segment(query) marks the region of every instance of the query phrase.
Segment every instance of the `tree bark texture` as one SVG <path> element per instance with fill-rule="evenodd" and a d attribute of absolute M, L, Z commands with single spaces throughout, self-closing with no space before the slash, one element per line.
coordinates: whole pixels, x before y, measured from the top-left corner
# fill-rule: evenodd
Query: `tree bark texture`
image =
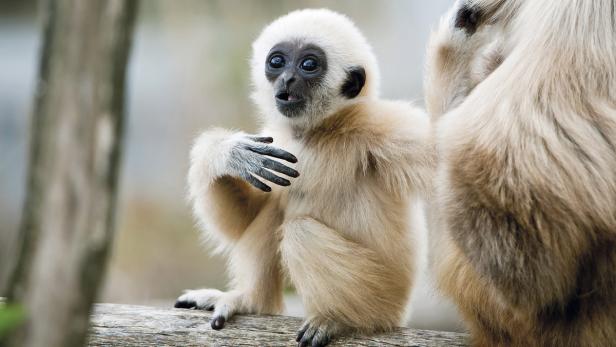
<path fill-rule="evenodd" d="M 31 132 L 27 192 L 19 238 L 19 256 L 10 280 L 8 301 L 22 304 L 28 314 L 26 323 L 8 338 L 8 345 L 61 347 L 80 346 L 85 343 L 89 316 L 104 270 L 113 235 L 118 176 L 122 145 L 126 67 L 131 44 L 131 36 L 137 8 L 137 0 L 46 0 L 41 3 L 44 24 L 42 45 Z"/>
<path fill-rule="evenodd" d="M 89 346 L 139 346 L 143 347 L 174 346 L 289 346 L 296 347 L 295 336 L 303 320 L 294 317 L 245 315 L 235 316 L 227 322 L 224 328 L 218 331 L 211 329 L 209 322 L 212 313 L 207 311 L 109 304 L 97 304 L 92 315 L 89 339 Z M 420 347 L 453 346 L 467 346 L 468 335 L 459 333 L 400 328 L 392 332 L 366 336 L 351 336 L 333 340 L 329 346 L 375 346 L 415 346 Z"/>

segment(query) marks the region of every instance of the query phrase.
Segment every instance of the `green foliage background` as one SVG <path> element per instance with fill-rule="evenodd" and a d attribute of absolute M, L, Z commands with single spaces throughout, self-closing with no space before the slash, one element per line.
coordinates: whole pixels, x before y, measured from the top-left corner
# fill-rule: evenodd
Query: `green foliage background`
<path fill-rule="evenodd" d="M 0 340 L 11 330 L 15 328 L 22 323 L 25 318 L 25 313 L 22 307 L 18 305 L 6 305 L 0 302 Z"/>

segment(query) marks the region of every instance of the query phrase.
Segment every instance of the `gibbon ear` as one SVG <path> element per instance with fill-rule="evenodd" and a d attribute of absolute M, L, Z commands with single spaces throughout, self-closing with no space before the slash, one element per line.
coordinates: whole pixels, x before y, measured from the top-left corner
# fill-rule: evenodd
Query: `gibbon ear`
<path fill-rule="evenodd" d="M 365 85 L 366 77 L 365 71 L 363 67 L 358 66 L 350 69 L 347 73 L 347 78 L 345 82 L 342 87 L 341 93 L 347 98 L 351 99 L 357 96 L 361 91 L 364 85 Z"/>
<path fill-rule="evenodd" d="M 458 11 L 456 15 L 455 24 L 454 24 L 456 28 L 465 30 L 469 36 L 474 34 L 480 25 L 482 20 L 482 12 L 478 7 L 465 4 Z"/>

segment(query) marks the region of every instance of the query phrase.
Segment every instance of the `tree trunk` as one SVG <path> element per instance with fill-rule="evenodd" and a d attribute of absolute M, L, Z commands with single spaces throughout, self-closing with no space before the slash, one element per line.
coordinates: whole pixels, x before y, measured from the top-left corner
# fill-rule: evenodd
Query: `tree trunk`
<path fill-rule="evenodd" d="M 10 281 L 9 301 L 21 303 L 26 310 L 27 320 L 20 330 L 10 335 L 9 344 L 15 346 L 80 346 L 85 343 L 89 316 L 105 266 L 113 234 L 118 175 L 122 141 L 124 108 L 125 74 L 137 4 L 135 0 L 47 0 L 42 3 L 44 31 L 31 133 L 28 186 L 19 242 L 20 254 Z"/>

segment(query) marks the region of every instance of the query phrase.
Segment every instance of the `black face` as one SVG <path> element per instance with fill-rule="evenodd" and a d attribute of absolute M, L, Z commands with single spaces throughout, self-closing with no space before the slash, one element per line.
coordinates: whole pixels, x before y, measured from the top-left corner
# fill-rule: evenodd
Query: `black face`
<path fill-rule="evenodd" d="M 291 42 L 283 42 L 276 45 L 270 50 L 265 63 L 265 73 L 268 80 L 274 85 L 277 108 L 282 114 L 288 117 L 293 117 L 301 114 L 310 102 L 314 91 L 321 83 L 327 71 L 327 59 L 324 51 L 316 45 Z"/>

